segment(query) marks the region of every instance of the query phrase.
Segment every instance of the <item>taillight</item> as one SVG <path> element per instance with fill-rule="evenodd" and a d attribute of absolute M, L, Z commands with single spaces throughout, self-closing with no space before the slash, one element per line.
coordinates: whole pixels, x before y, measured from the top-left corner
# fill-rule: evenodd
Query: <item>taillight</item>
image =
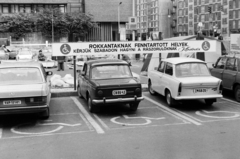
<path fill-rule="evenodd" d="M 97 92 L 98 96 L 103 96 L 103 91 L 102 90 L 98 90 Z"/>
<path fill-rule="evenodd" d="M 136 88 L 135 91 L 135 93 L 140 93 L 141 91 L 141 89 L 140 88 Z"/>
<path fill-rule="evenodd" d="M 182 83 L 180 83 L 178 89 L 178 96 L 182 95 L 181 94 L 182 88 Z"/>
<path fill-rule="evenodd" d="M 43 96 L 39 97 L 30 97 L 25 99 L 25 102 L 28 104 L 46 104 L 47 102 L 47 96 Z"/>

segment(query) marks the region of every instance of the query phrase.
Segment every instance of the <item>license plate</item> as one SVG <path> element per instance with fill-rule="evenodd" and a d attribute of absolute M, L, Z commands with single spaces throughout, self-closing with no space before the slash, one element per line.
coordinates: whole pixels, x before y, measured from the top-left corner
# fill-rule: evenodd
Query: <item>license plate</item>
<path fill-rule="evenodd" d="M 126 90 L 113 90 L 112 93 L 114 96 L 121 95 L 126 95 Z"/>
<path fill-rule="evenodd" d="M 205 93 L 209 90 L 207 89 L 202 88 L 200 89 L 193 89 L 193 92 L 196 93 Z"/>
<path fill-rule="evenodd" d="M 3 105 L 17 105 L 21 104 L 21 100 L 13 100 L 9 101 L 3 101 Z"/>

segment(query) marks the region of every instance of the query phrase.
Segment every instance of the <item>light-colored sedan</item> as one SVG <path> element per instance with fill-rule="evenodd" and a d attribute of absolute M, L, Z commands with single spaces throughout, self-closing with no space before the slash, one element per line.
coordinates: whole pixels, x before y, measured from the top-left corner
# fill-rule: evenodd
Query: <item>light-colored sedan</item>
<path fill-rule="evenodd" d="M 191 58 L 184 58 L 179 57 L 175 58 L 162 59 L 158 67 L 148 73 L 148 86 L 150 94 L 155 95 L 153 94 L 158 93 L 165 96 L 168 105 L 171 106 L 175 105 L 177 101 L 183 100 L 204 99 L 207 105 L 211 105 L 215 102 L 217 98 L 222 98 L 222 81 L 219 79 L 212 76 L 211 75 L 207 66 L 205 62 L 197 59 Z"/>
<path fill-rule="evenodd" d="M 34 62 L 5 62 L 0 65 L 0 114 L 4 114 L 27 113 L 38 113 L 43 120 L 49 118 L 49 107 L 51 96 L 51 84 L 47 77 L 47 76 L 52 75 L 52 71 L 45 72 L 45 70 L 41 64 Z"/>
<path fill-rule="evenodd" d="M 25 61 L 30 61 L 34 60 L 34 56 L 35 56 L 37 55 L 30 50 L 24 49 L 23 50 L 19 50 L 17 54 L 16 59 L 18 61 L 24 60 Z"/>

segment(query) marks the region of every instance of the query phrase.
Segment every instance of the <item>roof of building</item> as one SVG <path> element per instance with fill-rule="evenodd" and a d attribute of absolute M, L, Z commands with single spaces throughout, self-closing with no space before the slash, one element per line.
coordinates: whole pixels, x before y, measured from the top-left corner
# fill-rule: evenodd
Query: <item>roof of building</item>
<path fill-rule="evenodd" d="M 177 64 L 189 62 L 197 62 L 206 63 L 204 61 L 197 59 L 193 58 L 181 57 L 175 57 L 171 58 L 163 59 L 161 60 L 164 61 L 169 62 L 173 64 Z"/>

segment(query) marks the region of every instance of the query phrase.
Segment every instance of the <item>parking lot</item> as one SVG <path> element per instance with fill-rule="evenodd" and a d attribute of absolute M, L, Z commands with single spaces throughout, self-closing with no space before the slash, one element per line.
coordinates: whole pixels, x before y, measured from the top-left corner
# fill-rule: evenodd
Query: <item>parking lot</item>
<path fill-rule="evenodd" d="M 168 129 L 165 127 L 171 127 L 184 125 L 199 126 L 205 125 L 211 122 L 216 122 L 238 120 L 240 119 L 240 108 L 237 102 L 222 99 L 210 107 L 206 107 L 202 101 L 193 101 L 186 103 L 181 103 L 177 106 L 172 108 L 167 106 L 163 97 L 159 95 L 155 96 L 150 96 L 148 92 L 144 93 L 145 100 L 141 102 L 138 111 L 134 113 L 129 110 L 128 105 L 122 105 L 120 104 L 115 106 L 111 105 L 101 107 L 100 113 L 94 114 L 90 113 L 88 110 L 86 101 L 75 96 L 71 97 L 52 98 L 50 108 L 51 114 L 49 120 L 39 120 L 30 115 L 31 116 L 25 116 L 21 115 L 17 116 L 2 116 L 1 125 L 1 139 L 22 138 L 32 136 L 39 136 L 54 135 L 78 133 L 87 133 L 85 132 L 100 134 L 107 134 L 114 130 L 139 128 L 142 127 L 147 129 L 149 127 L 160 127 L 160 129 Z"/>

